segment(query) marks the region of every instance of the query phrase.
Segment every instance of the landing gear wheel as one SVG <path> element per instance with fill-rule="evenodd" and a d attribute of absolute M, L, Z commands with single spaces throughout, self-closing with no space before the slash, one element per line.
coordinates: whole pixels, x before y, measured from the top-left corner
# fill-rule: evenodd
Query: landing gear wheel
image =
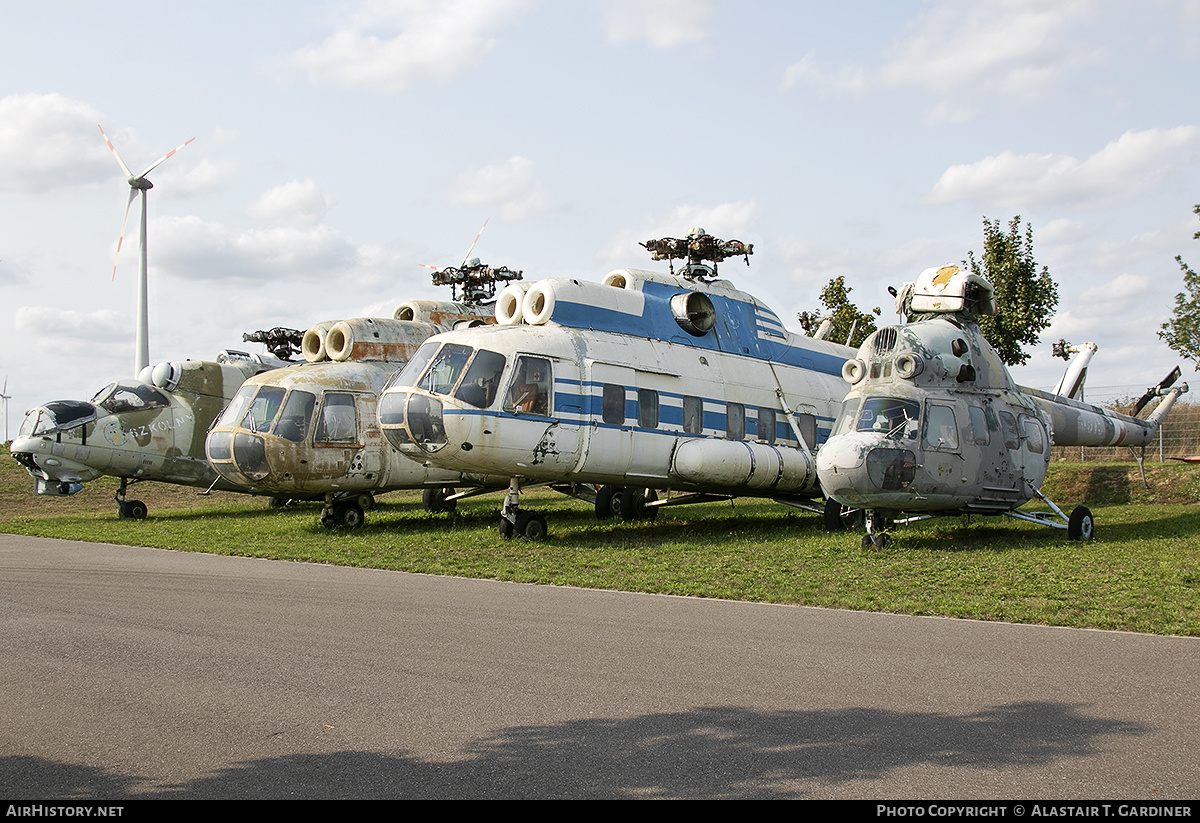
<path fill-rule="evenodd" d="M 135 500 L 119 503 L 118 513 L 120 518 L 139 520 L 145 519 L 148 513 L 147 507 L 142 501 Z"/>
<path fill-rule="evenodd" d="M 499 529 L 500 538 L 507 540 L 511 539 L 514 535 L 515 528 L 513 523 L 501 514 Z"/>
<path fill-rule="evenodd" d="M 541 540 L 546 536 L 547 528 L 545 517 L 539 514 L 531 512 L 523 512 L 518 514 L 515 529 L 516 534 L 523 536 L 531 540 Z"/>
<path fill-rule="evenodd" d="M 828 498 L 824 504 L 823 519 L 826 532 L 837 532 L 858 526 L 862 521 L 862 511 L 845 507 L 833 498 Z"/>
<path fill-rule="evenodd" d="M 323 510 L 320 518 L 320 522 L 323 527 L 327 529 L 333 529 L 337 524 L 334 513 L 332 510 L 327 507 Z"/>
<path fill-rule="evenodd" d="M 646 488 L 636 488 L 631 486 L 620 491 L 620 517 L 626 521 L 635 521 L 642 518 L 646 509 Z"/>
<path fill-rule="evenodd" d="M 357 502 L 351 501 L 345 501 L 338 505 L 338 510 L 335 516 L 339 524 L 349 529 L 356 529 L 362 527 L 365 521 L 365 517 L 363 509 Z"/>
<path fill-rule="evenodd" d="M 454 488 L 430 488 L 423 491 L 423 505 L 426 511 L 433 514 L 446 513 L 451 513 L 455 511 L 457 504 L 457 500 L 447 500 L 446 497 L 454 492 Z"/>
<path fill-rule="evenodd" d="M 1068 524 L 1068 538 L 1073 541 L 1084 540 L 1091 540 L 1094 535 L 1094 522 L 1090 510 L 1085 507 L 1079 506 L 1072 511 Z"/>
<path fill-rule="evenodd" d="M 876 551 L 881 551 L 888 547 L 891 541 L 889 535 L 880 533 L 875 535 L 872 540 L 874 549 Z"/>
<path fill-rule="evenodd" d="M 286 499 L 278 496 L 271 496 L 268 501 L 268 508 L 273 510 L 283 508 L 286 504 Z"/>
<path fill-rule="evenodd" d="M 367 492 L 363 492 L 356 497 L 356 501 L 363 511 L 370 511 L 374 510 L 376 503 L 373 494 Z"/>
<path fill-rule="evenodd" d="M 604 485 L 598 490 L 595 505 L 595 510 L 597 518 L 602 520 L 611 518 L 620 514 L 621 510 L 621 501 L 622 487 Z"/>

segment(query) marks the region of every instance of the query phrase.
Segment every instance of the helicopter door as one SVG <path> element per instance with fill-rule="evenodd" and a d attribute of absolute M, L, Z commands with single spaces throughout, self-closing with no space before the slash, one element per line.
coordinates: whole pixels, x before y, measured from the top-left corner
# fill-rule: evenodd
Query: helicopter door
<path fill-rule="evenodd" d="M 633 427 L 636 422 L 636 402 L 631 402 L 631 395 L 636 398 L 636 391 L 633 387 L 635 374 L 631 369 L 604 363 L 588 362 L 588 378 L 585 382 L 586 414 L 586 440 L 584 465 L 589 473 L 609 476 L 615 482 L 623 479 L 630 469 L 633 453 Z"/>

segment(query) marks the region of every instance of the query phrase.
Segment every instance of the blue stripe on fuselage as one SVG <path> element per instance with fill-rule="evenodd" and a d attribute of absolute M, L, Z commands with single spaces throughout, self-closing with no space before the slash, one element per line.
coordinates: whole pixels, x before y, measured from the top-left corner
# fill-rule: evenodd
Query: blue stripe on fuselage
<path fill-rule="evenodd" d="M 643 286 L 644 308 L 641 316 L 558 299 L 551 320 L 563 326 L 649 338 L 696 348 L 729 353 L 839 376 L 845 358 L 804 347 L 805 338 L 780 329 L 787 337 L 779 340 L 760 337 L 760 331 L 772 332 L 772 322 L 760 322 L 759 313 L 763 310 L 751 302 L 705 292 L 716 308 L 717 321 L 711 333 L 696 337 L 684 332 L 675 321 L 670 311 L 670 298 L 686 290 L 653 281 L 644 281 Z"/>

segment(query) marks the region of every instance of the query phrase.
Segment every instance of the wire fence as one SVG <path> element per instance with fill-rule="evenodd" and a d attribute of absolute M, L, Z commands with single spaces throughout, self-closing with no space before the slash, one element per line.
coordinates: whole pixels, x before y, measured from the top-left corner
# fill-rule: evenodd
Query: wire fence
<path fill-rule="evenodd" d="M 1190 400 L 1190 394 L 1184 394 L 1169 413 L 1154 442 L 1146 447 L 1146 459 L 1161 462 L 1174 458 L 1200 455 L 1200 400 Z M 1145 386 L 1130 385 L 1086 388 L 1084 402 L 1129 414 L 1137 400 L 1146 390 Z M 1056 460 L 1091 462 L 1104 461 L 1135 460 L 1129 447 L 1053 447 L 1052 457 Z"/>

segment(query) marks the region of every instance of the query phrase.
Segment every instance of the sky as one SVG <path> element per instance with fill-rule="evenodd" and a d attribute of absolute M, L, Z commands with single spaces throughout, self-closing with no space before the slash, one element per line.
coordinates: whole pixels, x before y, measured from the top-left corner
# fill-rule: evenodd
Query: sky
<path fill-rule="evenodd" d="M 136 174 L 187 139 L 196 138 L 149 175 L 150 360 L 211 359 L 223 348 L 260 351 L 242 332 L 362 316 L 387 316 L 404 299 L 447 299 L 422 265 L 458 265 L 486 221 L 473 257 L 523 271 L 526 280 L 563 276 L 593 280 L 618 267 L 660 268 L 637 243 L 702 227 L 718 237 L 754 243 L 750 266 L 728 260 L 720 274 L 770 305 L 793 330 L 832 277 L 844 276 L 854 302 L 896 318 L 887 290 L 925 269 L 982 254 L 984 219 L 1032 226 L 1035 258 L 1060 286 L 1058 312 L 1016 380 L 1051 389 L 1063 370 L 1049 346 L 1061 338 L 1100 346 L 1089 375 L 1090 396 L 1137 393 L 1183 362 L 1156 335 L 1184 284 L 1175 256 L 1200 265 L 1195 204 L 1200 203 L 1200 5 L 1192 0 L 1004 0 L 834 3 L 785 0 L 386 0 L 168 3 L 2 2 L 0 80 L 0 380 L 7 380 L 12 436 L 25 409 L 52 399 L 87 398 L 110 380 L 132 376 L 137 268 L 137 204 L 115 255 L 129 188 L 98 127 Z"/>

